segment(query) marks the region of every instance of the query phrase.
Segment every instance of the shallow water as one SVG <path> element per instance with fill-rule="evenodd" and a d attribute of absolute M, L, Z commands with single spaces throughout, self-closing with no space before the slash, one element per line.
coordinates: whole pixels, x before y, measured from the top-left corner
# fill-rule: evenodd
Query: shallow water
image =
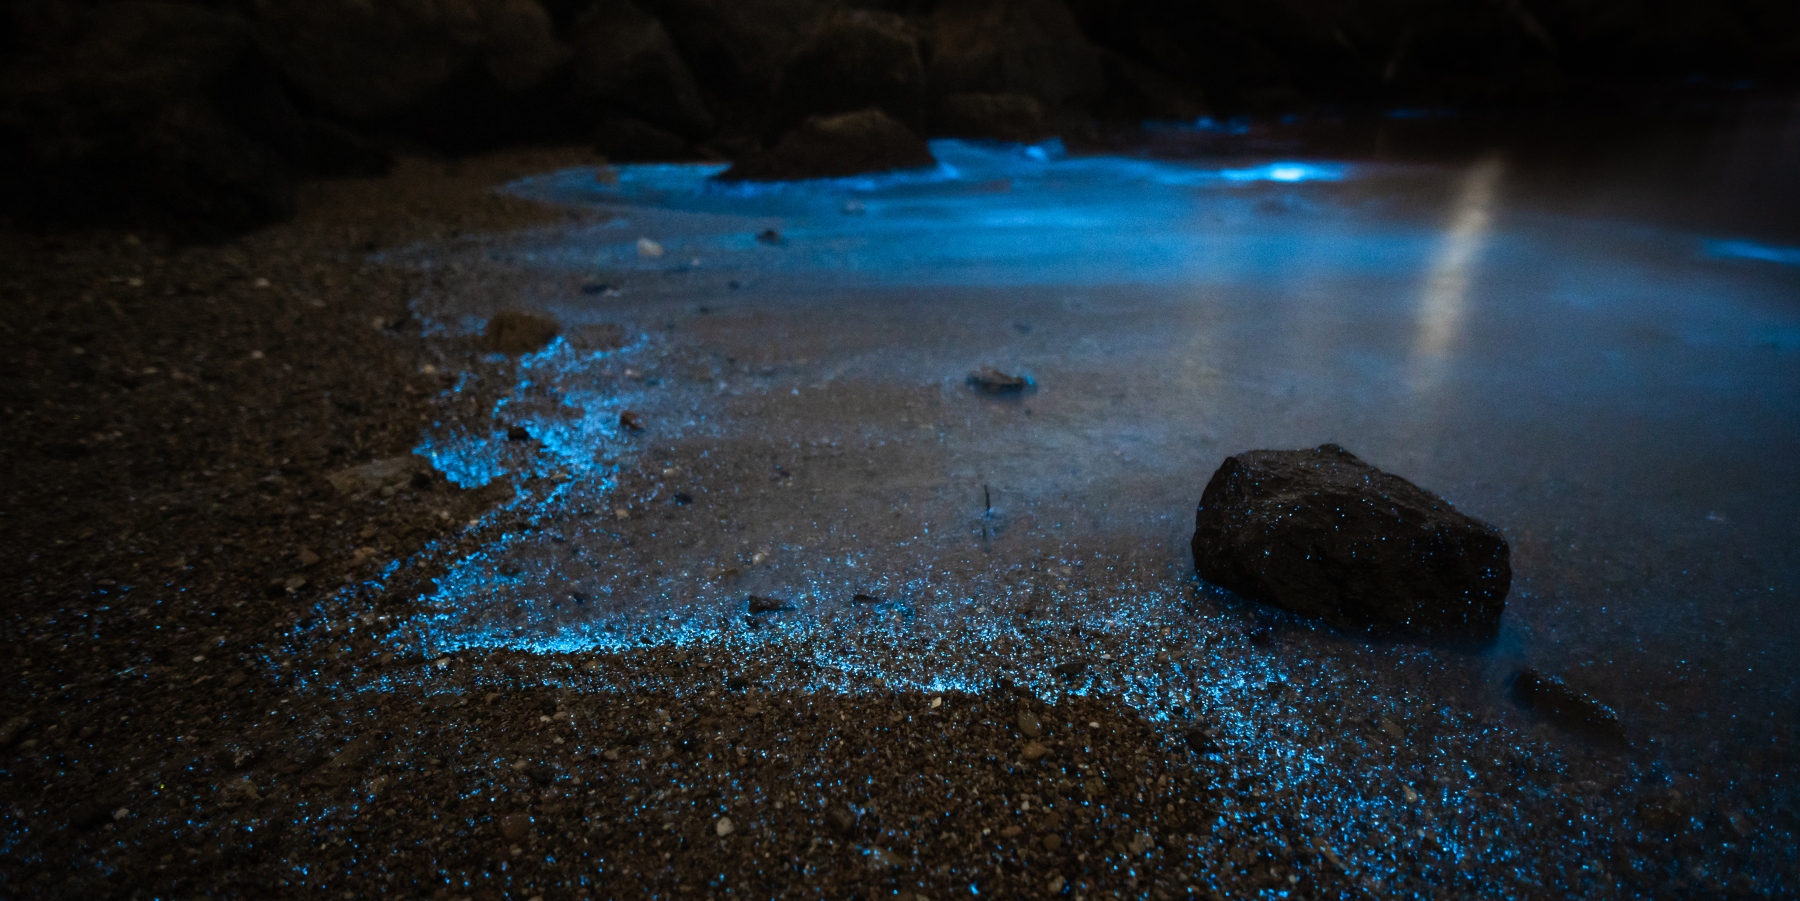
<path fill-rule="evenodd" d="M 461 484 L 512 483 L 516 500 L 482 530 L 483 550 L 447 561 L 430 610 L 392 638 L 433 654 L 480 647 L 571 653 L 655 644 L 715 645 L 791 662 L 795 684 L 839 692 L 873 686 L 982 691 L 1005 679 L 1052 699 L 1070 692 L 1113 692 L 1157 720 L 1207 722 L 1233 765 L 1260 770 L 1285 787 L 1299 816 L 1373 888 L 1415 894 L 1385 869 L 1425 845 L 1446 875 L 1478 865 L 1509 874 L 1494 894 L 1604 889 L 1612 845 L 1640 827 L 1631 813 L 1645 791 L 1676 790 L 1694 821 L 1728 824 L 1726 846 L 1693 850 L 1693 886 L 1794 887 L 1792 756 L 1800 515 L 1800 248 L 1783 228 L 1662 204 L 1606 202 L 1645 169 L 1571 189 L 1555 163 L 1485 149 L 1446 158 L 1237 154 L 1228 159 L 1069 155 L 1060 148 L 936 142 L 936 172 L 774 186 L 715 186 L 705 165 L 552 172 L 507 187 L 514 194 L 609 214 L 595 224 L 413 250 L 407 260 L 453 276 L 417 304 L 432 329 L 469 333 L 497 308 L 527 307 L 556 315 L 570 338 L 458 390 L 498 399 L 485 413 L 428 427 L 417 450 Z M 1363 641 L 1221 596 L 1194 579 L 1188 545 L 1194 506 L 1213 468 L 1235 451 L 1332 442 L 1428 488 L 1506 532 L 1516 574 L 1500 641 L 1484 652 Z M 1500 685 L 1521 665 L 1556 674 L 1618 709 L 1634 747 L 1617 756 L 1551 730 L 1505 704 Z M 1522 750 L 1563 781 L 1528 788 L 1539 801 L 1581 785 L 1584 814 L 1559 825 L 1558 847 L 1530 847 L 1535 810 L 1484 783 Z M 1382 811 L 1420 806 L 1444 813 L 1431 833 L 1380 840 Z M 1014 398 L 977 392 L 966 377 L 984 365 L 1030 377 L 1034 387 Z M 1367 729 L 1395 726 L 1411 751 L 1372 753 Z M 582 340 L 600 324 L 622 326 L 622 348 Z M 774 599 L 787 609 L 750 614 L 747 595 Z M 642 433 L 620 427 L 624 409 L 643 415 Z"/>

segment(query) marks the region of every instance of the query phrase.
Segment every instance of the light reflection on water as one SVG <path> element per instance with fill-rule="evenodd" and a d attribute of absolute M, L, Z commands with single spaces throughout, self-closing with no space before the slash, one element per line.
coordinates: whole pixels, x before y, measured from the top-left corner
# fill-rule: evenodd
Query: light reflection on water
<path fill-rule="evenodd" d="M 602 225 L 511 236 L 482 260 L 506 274 L 492 287 L 422 299 L 420 312 L 446 330 L 473 329 L 492 309 L 527 304 L 555 314 L 566 324 L 618 323 L 635 337 L 619 350 L 593 351 L 563 340 L 522 362 L 483 420 L 438 423 L 417 450 L 460 485 L 510 484 L 518 527 L 486 526 L 481 551 L 447 561 L 426 613 L 389 638 L 430 654 L 496 647 L 551 654 L 704 645 L 763 661 L 795 661 L 794 684 L 816 690 L 985 690 L 1006 679 L 1047 697 L 1105 691 L 1162 720 L 1178 705 L 1214 723 L 1230 753 L 1296 790 L 1318 833 L 1369 847 L 1372 814 L 1395 806 L 1397 769 L 1371 781 L 1343 717 L 1378 711 L 1443 736 L 1419 765 L 1437 773 L 1473 772 L 1524 747 L 1553 769 L 1594 764 L 1496 701 L 1498 679 L 1523 662 L 1561 673 L 1620 707 L 1644 754 L 1610 769 L 1624 783 L 1710 776 L 1738 786 L 1732 805 L 1774 805 L 1733 762 L 1740 743 L 1785 741 L 1794 674 L 1783 649 L 1794 636 L 1796 486 L 1779 463 L 1800 449 L 1800 330 L 1786 250 L 1568 215 L 1541 201 L 1513 210 L 1498 157 L 1446 168 L 1284 161 L 1224 166 L 1065 155 L 1060 149 L 938 142 L 936 171 L 801 184 L 718 186 L 708 166 L 623 166 L 612 185 L 581 169 L 521 180 L 512 193 L 613 212 Z M 1508 532 L 1519 574 L 1501 644 L 1486 656 L 1361 642 L 1220 601 L 1194 582 L 1185 545 L 1199 488 L 1225 453 L 1331 440 L 1435 490 Z M 1458 859 L 1516 863 L 1522 886 L 1587 866 L 1583 848 L 1523 850 L 1527 814 L 1491 809 L 1455 824 L 1449 793 L 1437 842 Z M 962 379 L 983 364 L 1033 375 L 1040 393 L 1007 401 L 976 395 Z M 1618 838 L 1618 811 L 1585 825 L 1596 848 Z M 1266 620 L 1281 630 L 1278 648 L 1252 646 L 1243 631 Z M 780 598 L 792 610 L 749 617 L 748 594 Z M 620 411 L 639 410 L 652 425 L 642 436 L 620 430 Z M 1360 866 L 1376 875 L 1395 852 L 1369 852 Z M 449 252 L 420 248 L 421 266 Z"/>

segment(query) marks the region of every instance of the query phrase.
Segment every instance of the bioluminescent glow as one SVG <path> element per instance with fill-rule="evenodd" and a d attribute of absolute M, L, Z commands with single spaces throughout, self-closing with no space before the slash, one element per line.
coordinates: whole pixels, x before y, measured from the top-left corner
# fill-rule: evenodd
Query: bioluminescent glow
<path fill-rule="evenodd" d="M 1707 250 L 1712 256 L 1720 258 L 1754 260 L 1789 265 L 1800 266 L 1800 248 L 1775 246 L 1756 242 L 1740 240 L 1715 240 L 1707 242 Z"/>
<path fill-rule="evenodd" d="M 1050 699 L 1098 692 L 1125 698 L 1158 723 L 1202 717 L 1217 733 L 1224 761 L 1293 789 L 1300 819 L 1375 893 L 1421 895 L 1394 867 L 1423 855 L 1450 875 L 1466 860 L 1509 868 L 1500 896 L 1579 890 L 1595 852 L 1623 839 L 1618 812 L 1592 820 L 1584 847 L 1532 848 L 1531 817 L 1559 815 L 1557 778 L 1595 765 L 1496 700 L 1499 679 L 1521 663 L 1577 675 L 1619 708 L 1653 762 L 1620 764 L 1609 785 L 1736 766 L 1693 722 L 1755 742 L 1795 685 L 1790 646 L 1800 495 L 1784 466 L 1800 449 L 1800 321 L 1786 268 L 1702 265 L 1696 237 L 1551 213 L 1513 214 L 1498 158 L 1457 170 L 1274 160 L 1234 165 L 1069 155 L 1059 147 L 938 141 L 935 171 L 773 185 L 720 185 L 707 164 L 572 170 L 521 180 L 513 194 L 597 210 L 596 224 L 521 232 L 479 252 L 503 277 L 421 297 L 416 311 L 431 330 L 471 333 L 496 309 L 527 305 L 558 317 L 567 337 L 524 359 L 482 370 L 446 392 L 446 407 L 475 411 L 424 428 L 416 450 L 459 485 L 508 489 L 513 499 L 469 530 L 478 546 L 405 562 L 439 574 L 416 619 L 356 626 L 435 660 L 488 649 L 599 657 L 558 677 L 584 689 L 614 691 L 603 656 L 645 647 L 701 648 L 770 666 L 793 686 L 820 691 L 987 691 L 1004 680 Z M 1502 526 L 1514 546 L 1515 592 L 1500 646 L 1484 655 L 1364 642 L 1219 598 L 1194 579 L 1187 545 L 1197 496 L 1223 455 L 1248 448 L 1308 446 L 1335 440 Z M 1507 811 L 1462 800 L 1493 766 L 1540 774 L 1541 806 Z M 986 366 L 1032 375 L 1037 393 L 999 398 L 970 388 L 968 374 Z M 1417 723 L 1408 763 L 1379 742 Z M 456 249 L 418 248 L 418 266 L 456 265 Z M 595 349 L 580 338 L 592 326 L 624 337 Z M 1708 680 L 1731 681 L 1729 697 L 1688 692 Z"/>

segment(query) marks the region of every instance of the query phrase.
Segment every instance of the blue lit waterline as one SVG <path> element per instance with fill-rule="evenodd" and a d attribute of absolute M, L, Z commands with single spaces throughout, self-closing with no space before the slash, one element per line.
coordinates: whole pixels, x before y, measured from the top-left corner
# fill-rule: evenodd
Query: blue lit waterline
<path fill-rule="evenodd" d="M 488 537 L 479 551 L 450 561 L 435 546 L 405 566 L 434 565 L 444 571 L 419 618 L 382 631 L 390 642 L 432 656 L 498 649 L 553 655 L 617 652 L 646 646 L 718 648 L 747 659 L 803 659 L 811 665 L 791 688 L 855 693 L 888 687 L 934 692 L 982 691 L 1004 678 L 1049 698 L 1100 692 L 1121 698 L 1161 721 L 1177 706 L 1203 713 L 1235 760 L 1248 761 L 1279 784 L 1314 787 L 1304 798 L 1323 835 L 1353 835 L 1376 813 L 1401 809 L 1395 786 L 1343 771 L 1319 751 L 1346 740 L 1315 723 L 1270 733 L 1272 686 L 1363 693 L 1369 705 L 1404 705 L 1422 700 L 1371 693 L 1355 665 L 1320 657 L 1244 653 L 1231 617 L 1182 613 L 1192 582 L 1176 573 L 1115 583 L 1105 598 L 1084 600 L 1049 585 L 1048 598 L 1065 606 L 1051 626 L 987 613 L 1017 600 L 1017 588 L 992 579 L 946 579 L 923 564 L 897 566 L 881 585 L 885 604 L 851 614 L 832 604 L 860 574 L 856 564 L 814 559 L 785 584 L 796 611 L 746 622 L 740 589 L 677 584 L 673 577 L 636 592 L 609 585 L 585 586 L 591 607 L 577 611 L 562 600 L 570 583 L 553 558 L 516 560 L 542 542 L 527 530 L 563 528 L 577 507 L 606 508 L 616 472 L 633 450 L 616 422 L 620 408 L 645 410 L 659 422 L 658 440 L 698 443 L 727 438 L 744 425 L 706 411 L 700 389 L 657 388 L 607 375 L 620 367 L 652 363 L 671 350 L 670 340 L 646 334 L 618 351 L 584 352 L 562 340 L 521 362 L 517 384 L 501 386 L 486 419 L 428 428 L 416 450 L 459 485 L 509 484 L 514 500 L 472 528 Z M 508 189 L 521 196 L 604 207 L 619 218 L 585 233 L 537 245 L 519 255 L 530 267 L 618 281 L 625 296 L 686 300 L 688 274 L 716 271 L 764 284 L 866 286 L 1070 286 L 1099 280 L 1174 284 L 1223 272 L 1276 277 L 1313 266 L 1373 275 L 1449 260 L 1432 290 L 1457 286 L 1475 252 L 1526 259 L 1528 247 L 1502 233 L 1472 244 L 1465 234 L 1445 245 L 1437 225 L 1387 221 L 1366 230 L 1333 196 L 1378 169 L 1299 160 L 1221 167 L 1125 158 L 1070 158 L 1058 148 L 938 142 L 936 170 L 796 184 L 720 185 L 711 166 L 627 166 L 609 184 L 587 168 L 525 179 Z M 1440 831 L 1438 842 L 1476 860 L 1514 860 L 1528 881 L 1545 866 L 1508 843 L 1482 840 L 1501 814 L 1489 812 L 1468 832 Z M 1229 653 L 1200 652 L 1171 666 L 1154 659 L 1162 627 L 1186 637 L 1217 636 Z M 1533 740 L 1478 716 L 1452 713 L 1445 726 L 1499 747 Z M 1742 322 L 1723 328 L 1679 308 L 1671 318 L 1689 344 L 1735 341 Z M 1750 262 L 1787 262 L 1783 248 L 1703 241 L 1705 256 Z M 419 310 L 432 328 L 464 333 L 481 327 L 481 317 L 429 306 Z M 1571 306 L 1614 295 L 1621 309 L 1633 289 L 1613 273 L 1597 273 L 1606 290 L 1572 292 Z M 1107 657 L 1074 681 L 1049 675 L 1051 666 L 1104 651 Z M 544 679 L 594 689 L 596 674 L 551 667 Z M 923 633 L 951 652 L 922 660 L 902 643 Z M 522 424 L 542 449 L 528 454 L 504 434 Z M 1225 228 L 1170 228 L 1211 214 L 1225 217 Z M 1101 637 L 1086 649 L 1063 640 L 1076 628 Z M 756 237 L 763 227 L 778 228 L 784 249 Z M 637 250 L 642 236 L 662 244 L 661 257 Z M 1793 324 L 1777 316 L 1764 331 L 1788 335 Z M 1393 660 L 1425 660 L 1429 653 L 1395 650 Z M 518 608 L 510 618 L 483 614 L 505 603 Z M 1297 242 L 1294 215 L 1316 229 Z M 710 686 L 682 684 L 661 687 L 699 693 Z M 1380 855 L 1372 852 L 1363 870 L 1380 871 Z M 433 680 L 430 671 L 386 678 Z M 1004 654 L 953 653 L 1011 646 Z M 1471 223 L 1489 215 L 1472 203 Z M 524 524 L 501 534 L 500 521 Z"/>

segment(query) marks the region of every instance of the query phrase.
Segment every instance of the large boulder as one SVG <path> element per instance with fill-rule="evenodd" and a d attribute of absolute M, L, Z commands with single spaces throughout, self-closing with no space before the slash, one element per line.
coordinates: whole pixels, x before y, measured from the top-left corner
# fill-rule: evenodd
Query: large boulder
<path fill-rule="evenodd" d="M 178 3 L 139 2 L 108 5 L 48 28 L 32 29 L 32 44 L 0 74 L 0 208 L 25 221 L 136 221 L 199 238 L 246 230 L 288 216 L 292 210 L 294 177 L 314 173 L 380 171 L 385 159 L 332 128 L 309 121 L 290 104 L 246 24 L 235 15 Z"/>
<path fill-rule="evenodd" d="M 861 174 L 932 166 L 937 163 L 924 141 L 879 109 L 874 108 L 827 117 L 811 117 L 783 136 L 773 148 L 747 158 L 716 177 L 726 181 L 769 181 L 843 177 Z"/>
<path fill-rule="evenodd" d="M 1309 450 L 1247 452 L 1227 458 L 1209 481 L 1197 511 L 1192 550 L 1199 576 L 1221 588 L 1347 628 L 1367 628 L 1458 640 L 1488 640 L 1497 634 L 1511 580 L 1508 545 L 1496 528 L 1456 511 L 1448 502 L 1402 478 L 1378 470 L 1337 445 L 1328 444 Z"/>
<path fill-rule="evenodd" d="M 660 18 L 703 89 L 714 96 L 761 107 L 773 99 L 784 65 L 796 46 L 838 5 L 832 0 L 643 0 L 643 7 Z"/>
<path fill-rule="evenodd" d="M 609 110 L 628 114 L 692 139 L 711 133 L 716 122 L 700 97 L 697 85 L 660 21 L 627 0 L 599 0 L 573 23 L 570 38 L 575 54 L 576 79 L 581 92 Z"/>
<path fill-rule="evenodd" d="M 932 90 L 938 97 L 969 93 L 1010 93 L 1032 96 L 1051 109 L 1091 103 L 1103 93 L 1104 77 L 1099 57 L 1081 31 L 1072 13 L 1061 0 L 946 0 L 936 8 L 931 21 L 932 56 L 929 71 Z"/>
<path fill-rule="evenodd" d="M 770 131 L 778 134 L 812 115 L 828 115 L 875 107 L 915 131 L 924 130 L 926 103 L 925 73 L 916 38 L 903 19 L 893 14 L 856 10 L 837 15 L 815 30 L 795 51 L 784 68 L 774 107 Z"/>

